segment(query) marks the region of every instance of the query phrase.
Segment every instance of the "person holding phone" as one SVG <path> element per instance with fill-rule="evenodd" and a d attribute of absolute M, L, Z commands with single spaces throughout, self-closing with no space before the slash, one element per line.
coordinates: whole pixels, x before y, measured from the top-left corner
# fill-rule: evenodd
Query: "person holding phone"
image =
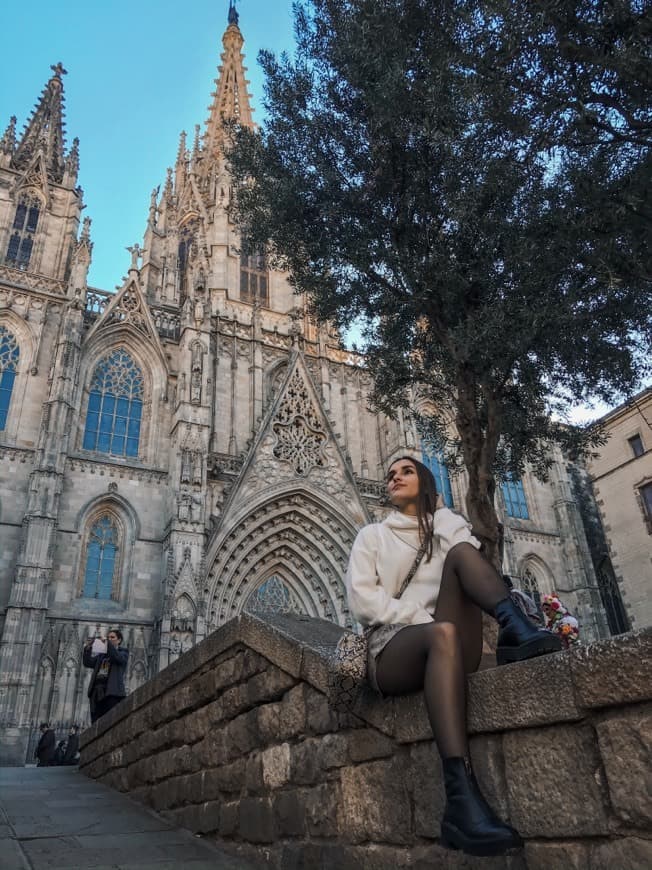
<path fill-rule="evenodd" d="M 85 643 L 83 651 L 83 665 L 94 670 L 87 690 L 90 704 L 91 722 L 93 723 L 115 706 L 126 696 L 125 677 L 129 653 L 128 649 L 122 646 L 123 635 L 119 629 L 109 631 L 106 639 L 100 636 L 99 640 L 106 644 L 106 651 L 94 653 L 93 648 L 95 638 L 89 637 Z"/>

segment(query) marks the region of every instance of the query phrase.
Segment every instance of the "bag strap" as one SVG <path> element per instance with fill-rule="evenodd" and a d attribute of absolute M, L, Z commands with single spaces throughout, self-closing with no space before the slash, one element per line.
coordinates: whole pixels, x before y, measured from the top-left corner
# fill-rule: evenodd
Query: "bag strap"
<path fill-rule="evenodd" d="M 400 598 L 414 576 L 421 562 L 427 547 L 427 539 L 423 539 L 425 540 L 421 543 L 409 572 L 408 573 L 403 582 L 396 598 Z"/>

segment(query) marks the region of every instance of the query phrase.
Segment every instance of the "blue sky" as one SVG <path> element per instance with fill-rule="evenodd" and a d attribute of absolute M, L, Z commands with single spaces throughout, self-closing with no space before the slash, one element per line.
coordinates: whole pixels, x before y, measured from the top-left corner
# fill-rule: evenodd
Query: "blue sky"
<path fill-rule="evenodd" d="M 68 73 L 64 78 L 67 146 L 76 135 L 80 140 L 80 185 L 84 188 L 85 214 L 92 218 L 93 260 L 88 281 L 91 285 L 112 291 L 126 273 L 130 259 L 125 247 L 143 239 L 151 189 L 164 182 L 166 167 L 175 163 L 180 130 L 187 130 L 191 142 L 195 124 L 205 123 L 222 50 L 221 38 L 227 24 L 229 0 L 186 0 L 185 4 L 168 0 L 120 0 L 53 3 L 35 0 L 9 4 L 3 11 L 3 50 L 0 54 L 0 136 L 14 113 L 17 117 L 19 134 L 51 73 L 49 66 L 61 60 Z M 292 0 L 237 0 L 255 119 L 262 120 L 262 77 L 255 59 L 261 47 L 278 52 L 293 49 Z"/>
<path fill-rule="evenodd" d="M 61 61 L 69 73 L 64 78 L 67 147 L 76 135 L 80 140 L 80 183 L 84 190 L 85 214 L 92 218 L 93 259 L 88 282 L 93 286 L 112 291 L 126 273 L 130 260 L 126 247 L 142 240 L 152 188 L 164 183 L 166 167 L 174 164 L 180 131 L 186 130 L 191 142 L 195 124 L 205 125 L 222 49 L 221 38 L 227 24 L 229 0 L 186 0 L 185 4 L 168 0 L 113 0 L 109 2 L 70 0 L 58 4 L 32 0 L 10 4 L 3 11 L 3 50 L 0 54 L 0 136 L 13 114 L 17 115 L 20 134 L 51 73 L 50 65 Z M 259 49 L 293 50 L 292 0 L 237 0 L 255 120 L 262 121 L 263 79 L 256 60 Z M 576 421 L 598 416 L 607 409 L 599 403 L 595 409 L 578 408 Z"/>

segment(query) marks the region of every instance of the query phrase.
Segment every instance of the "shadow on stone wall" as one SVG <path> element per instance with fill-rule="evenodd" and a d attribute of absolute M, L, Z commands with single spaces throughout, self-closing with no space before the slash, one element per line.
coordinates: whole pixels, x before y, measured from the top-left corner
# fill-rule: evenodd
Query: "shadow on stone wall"
<path fill-rule="evenodd" d="M 338 715 L 329 710 L 325 696 L 327 660 L 342 630 L 330 622 L 281 615 L 265 622 L 244 614 L 231 621 L 138 690 L 82 735 L 82 772 L 136 798 L 190 831 L 211 837 L 223 847 L 277 870 L 389 870 L 445 868 L 490 868 L 602 870 L 652 868 L 652 757 L 652 630 L 634 633 L 541 659 L 482 672 L 470 678 L 469 724 L 473 759 L 480 784 L 494 807 L 526 837 L 525 852 L 512 858 L 474 859 L 444 850 L 437 844 L 444 797 L 439 766 L 421 695 L 382 701 L 370 692 L 352 714 Z"/>

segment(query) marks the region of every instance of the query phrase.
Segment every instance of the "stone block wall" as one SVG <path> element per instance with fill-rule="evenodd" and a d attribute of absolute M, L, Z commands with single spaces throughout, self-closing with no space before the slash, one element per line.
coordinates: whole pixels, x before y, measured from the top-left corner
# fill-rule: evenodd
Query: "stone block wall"
<path fill-rule="evenodd" d="M 352 714 L 333 714 L 325 699 L 327 657 L 342 629 L 321 620 L 284 616 L 265 623 L 245 615 L 234 619 L 134 693 L 82 736 L 82 772 L 138 799 L 187 829 L 218 841 L 220 845 L 275 870 L 422 870 L 429 868 L 512 868 L 516 870 L 607 870 L 614 867 L 635 870 L 652 867 L 652 631 L 635 633 L 538 660 L 477 673 L 470 680 L 469 724 L 474 765 L 483 790 L 495 808 L 518 828 L 526 840 L 524 852 L 508 858 L 478 859 L 441 849 L 438 840 L 444 797 L 438 760 L 420 695 L 381 700 L 369 692 Z"/>

